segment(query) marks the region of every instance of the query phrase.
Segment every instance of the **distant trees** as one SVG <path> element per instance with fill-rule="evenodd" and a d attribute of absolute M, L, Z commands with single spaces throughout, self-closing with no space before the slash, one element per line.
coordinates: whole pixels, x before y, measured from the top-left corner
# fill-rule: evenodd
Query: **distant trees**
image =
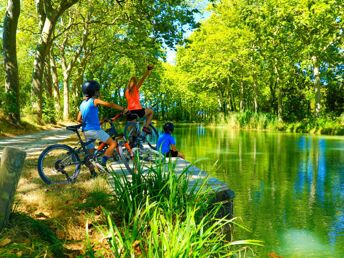
<path fill-rule="evenodd" d="M 177 71 L 188 79 L 185 87 L 193 93 L 207 92 L 208 99 L 213 98 L 217 100 L 217 109 L 211 112 L 221 112 L 225 114 L 230 111 L 268 112 L 276 114 L 281 119 L 288 121 L 295 121 L 313 115 L 317 116 L 327 113 L 337 115 L 343 112 L 344 101 L 343 94 L 339 93 L 343 86 L 343 11 L 344 3 L 340 1 L 289 1 L 271 0 L 267 1 L 223 0 L 212 6 L 212 15 L 190 36 L 188 44 L 179 48 L 177 54 Z M 179 85 L 181 76 L 174 76 L 179 79 L 169 82 L 175 85 Z M 328 100 L 333 98 L 337 100 L 333 106 Z M 201 108 L 198 107 L 194 112 L 196 117 Z M 191 99 L 189 105 L 193 104 L 196 99 Z M 179 94 L 175 93 L 176 102 Z M 338 97 L 334 97 L 334 91 Z M 204 111 L 199 113 L 204 115 Z"/>

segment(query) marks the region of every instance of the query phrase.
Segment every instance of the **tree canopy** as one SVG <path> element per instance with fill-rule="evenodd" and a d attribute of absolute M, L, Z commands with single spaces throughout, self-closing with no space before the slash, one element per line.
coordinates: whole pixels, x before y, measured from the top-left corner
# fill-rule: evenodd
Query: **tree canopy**
<path fill-rule="evenodd" d="M 274 114 L 281 120 L 289 122 L 299 121 L 308 117 L 329 116 L 340 116 L 344 110 L 343 61 L 343 2 L 334 0 L 303 1 L 285 1 L 279 0 L 259 1 L 235 0 L 209 1 L 206 11 L 210 13 L 209 17 L 196 23 L 195 16 L 205 10 L 198 8 L 200 1 L 157 1 L 153 0 L 143 1 L 106 1 L 50 0 L 46 1 L 22 1 L 16 37 L 19 81 L 18 108 L 25 114 L 33 114 L 39 122 L 53 122 L 59 119 L 68 119 L 75 116 L 82 96 L 80 89 L 82 82 L 90 78 L 101 82 L 103 98 L 125 106 L 124 90 L 131 75 L 141 76 L 149 63 L 155 64 L 155 69 L 142 89 L 143 105 L 154 107 L 157 118 L 191 121 L 211 120 L 221 112 L 225 116 L 230 112 L 262 112 Z M 165 63 L 166 47 L 177 48 L 176 66 Z M 4 86 L 0 91 L 1 108 L 15 103 L 4 97 L 7 91 Z M 5 83 L 5 71 L 0 70 L 0 82 Z M 1 2 L 0 11 L 7 7 Z M 3 12 L 0 20 L 6 21 Z M 185 32 L 191 35 L 185 39 Z M 4 113 L 10 112 L 2 108 Z"/>

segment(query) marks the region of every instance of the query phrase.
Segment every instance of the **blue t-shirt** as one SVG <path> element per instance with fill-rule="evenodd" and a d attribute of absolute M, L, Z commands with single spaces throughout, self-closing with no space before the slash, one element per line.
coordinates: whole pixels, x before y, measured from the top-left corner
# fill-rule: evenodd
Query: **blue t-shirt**
<path fill-rule="evenodd" d="M 164 133 L 160 135 L 157 143 L 157 150 L 161 151 L 162 154 L 164 154 L 168 153 L 170 149 L 170 145 L 175 145 L 176 143 L 175 139 L 174 138 L 171 134 L 167 133 Z"/>
<path fill-rule="evenodd" d="M 100 124 L 98 113 L 98 107 L 94 105 L 94 101 L 93 97 L 83 101 L 80 106 L 80 111 L 82 115 L 83 126 L 83 130 L 85 131 L 92 130 L 99 130 L 101 129 Z"/>

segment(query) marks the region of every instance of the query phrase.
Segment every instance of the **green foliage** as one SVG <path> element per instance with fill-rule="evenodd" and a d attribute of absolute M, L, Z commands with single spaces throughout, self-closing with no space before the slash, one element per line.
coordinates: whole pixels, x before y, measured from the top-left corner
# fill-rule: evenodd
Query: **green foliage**
<path fill-rule="evenodd" d="M 207 257 L 211 256 L 224 257 L 238 253 L 249 245 L 261 245 L 261 241 L 250 240 L 229 242 L 223 232 L 225 226 L 229 228 L 233 221 L 226 218 L 216 218 L 222 203 L 211 204 L 212 194 L 206 187 L 206 181 L 201 181 L 188 190 L 187 168 L 180 174 L 174 174 L 174 165 L 170 162 L 167 168 L 161 164 L 156 167 L 152 167 L 143 173 L 143 169 L 139 165 L 137 173 L 132 175 L 131 182 L 124 176 L 113 174 L 114 194 L 117 200 L 116 205 L 116 212 L 120 213 L 123 218 L 122 225 L 114 224 L 110 212 L 104 211 L 108 220 L 108 231 L 103 233 L 109 236 L 109 242 L 114 255 L 118 257 L 141 255 L 145 257 Z"/>
<path fill-rule="evenodd" d="M 177 54 L 177 66 L 175 70 L 185 78 L 185 88 L 192 93 L 206 92 L 208 98 L 215 98 L 216 108 L 210 112 L 211 117 L 217 117 L 216 113 L 220 111 L 227 115 L 228 111 L 242 111 L 250 112 L 255 111 L 277 114 L 279 118 L 287 122 L 299 121 L 313 116 L 316 102 L 323 106 L 323 111 L 330 110 L 338 116 L 343 112 L 344 100 L 339 92 L 342 87 L 343 73 L 341 48 L 343 41 L 340 30 L 344 20 L 337 18 L 343 15 L 343 3 L 336 1 L 321 1 L 310 3 L 303 1 L 285 1 L 273 0 L 251 3 L 244 0 L 222 1 L 210 8 L 212 15 L 201 24 L 200 28 L 192 33 L 187 44 L 179 48 Z M 317 82 L 314 74 L 316 66 L 321 68 L 319 77 L 321 94 L 318 101 L 314 88 Z M 242 122 L 246 123 L 247 114 L 242 114 Z M 197 105 L 197 110 L 203 110 Z"/>
<path fill-rule="evenodd" d="M 54 100 L 50 98 L 45 98 L 43 104 L 43 121 L 47 123 L 50 123 L 55 124 L 57 120 L 57 115 L 54 111 L 55 107 L 54 106 Z"/>

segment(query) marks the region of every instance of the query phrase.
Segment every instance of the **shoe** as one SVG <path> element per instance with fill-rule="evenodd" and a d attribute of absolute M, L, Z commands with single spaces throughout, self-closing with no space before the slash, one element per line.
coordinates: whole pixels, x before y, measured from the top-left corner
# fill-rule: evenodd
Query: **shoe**
<path fill-rule="evenodd" d="M 142 131 L 146 133 L 147 134 L 151 134 L 152 132 L 152 130 L 151 129 L 147 127 L 143 127 Z"/>

